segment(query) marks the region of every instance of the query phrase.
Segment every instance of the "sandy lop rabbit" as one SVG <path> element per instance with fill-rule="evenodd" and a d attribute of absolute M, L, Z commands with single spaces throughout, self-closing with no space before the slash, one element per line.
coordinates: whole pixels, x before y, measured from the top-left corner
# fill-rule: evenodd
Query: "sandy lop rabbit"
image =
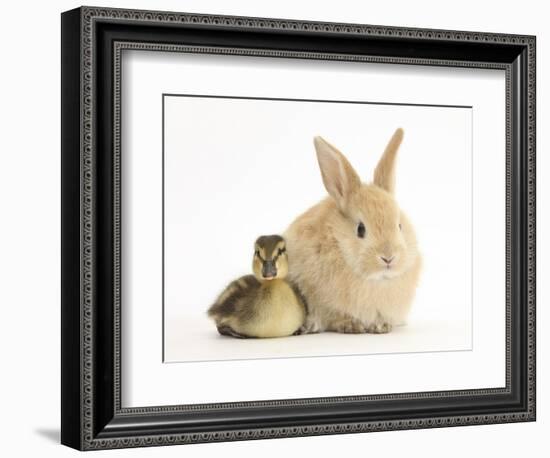
<path fill-rule="evenodd" d="M 308 302 L 308 315 L 303 332 L 332 331 L 346 333 L 387 333 L 396 325 L 404 324 L 414 296 L 421 268 L 421 259 L 413 227 L 394 199 L 396 154 L 403 137 L 403 129 L 397 129 L 387 146 L 374 172 L 374 181 L 365 185 L 343 154 L 321 137 L 315 137 L 314 143 L 323 181 L 329 196 L 298 217 L 285 232 L 289 263 L 289 277 L 300 289 Z"/>

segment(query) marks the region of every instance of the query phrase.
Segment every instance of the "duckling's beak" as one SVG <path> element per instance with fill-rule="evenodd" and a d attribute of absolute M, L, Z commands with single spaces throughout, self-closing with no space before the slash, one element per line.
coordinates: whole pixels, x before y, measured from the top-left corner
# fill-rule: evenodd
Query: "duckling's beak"
<path fill-rule="evenodd" d="M 264 279 L 271 279 L 275 278 L 277 274 L 277 270 L 275 265 L 273 261 L 271 260 L 267 260 L 263 262 L 262 269 L 262 275 Z"/>

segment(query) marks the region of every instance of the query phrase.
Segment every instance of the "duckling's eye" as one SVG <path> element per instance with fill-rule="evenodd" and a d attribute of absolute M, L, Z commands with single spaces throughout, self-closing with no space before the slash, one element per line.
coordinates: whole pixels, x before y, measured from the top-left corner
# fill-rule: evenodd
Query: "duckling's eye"
<path fill-rule="evenodd" d="M 286 250 L 285 248 L 279 248 L 278 251 L 278 256 L 282 255 Z"/>
<path fill-rule="evenodd" d="M 360 238 L 364 238 L 366 233 L 366 230 L 364 224 L 361 222 L 359 222 L 357 228 L 357 236 Z"/>
<path fill-rule="evenodd" d="M 402 225 L 400 222 L 398 225 L 400 232 L 402 229 Z"/>

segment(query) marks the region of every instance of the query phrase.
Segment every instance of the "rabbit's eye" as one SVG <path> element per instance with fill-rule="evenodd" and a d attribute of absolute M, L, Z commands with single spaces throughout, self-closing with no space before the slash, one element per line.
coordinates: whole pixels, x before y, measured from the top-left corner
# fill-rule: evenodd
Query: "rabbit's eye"
<path fill-rule="evenodd" d="M 360 221 L 357 227 L 357 236 L 360 238 L 364 238 L 365 236 L 366 230 L 364 224 L 361 222 Z"/>

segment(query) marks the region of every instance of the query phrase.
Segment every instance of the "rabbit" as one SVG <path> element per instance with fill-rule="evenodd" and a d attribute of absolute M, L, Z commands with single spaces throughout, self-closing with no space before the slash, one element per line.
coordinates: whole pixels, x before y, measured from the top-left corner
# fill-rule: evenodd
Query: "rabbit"
<path fill-rule="evenodd" d="M 395 131 L 375 169 L 373 183 L 363 184 L 357 173 L 342 153 L 320 136 L 313 139 L 323 182 L 329 196 L 296 218 L 285 231 L 289 264 L 289 280 L 298 286 L 308 303 L 308 314 L 301 333 L 311 333 L 329 331 L 344 333 L 388 333 L 395 326 L 405 324 L 415 293 L 421 271 L 422 261 L 413 226 L 394 199 L 396 154 L 403 138 L 403 130 L 399 128 Z"/>

